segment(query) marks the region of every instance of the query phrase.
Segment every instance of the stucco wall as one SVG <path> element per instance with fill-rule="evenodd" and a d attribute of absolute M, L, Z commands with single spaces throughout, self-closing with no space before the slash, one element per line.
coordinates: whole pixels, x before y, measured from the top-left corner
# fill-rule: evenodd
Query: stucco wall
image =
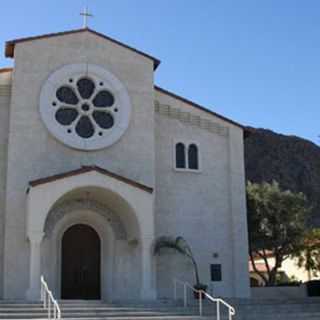
<path fill-rule="evenodd" d="M 98 234 L 101 241 L 101 298 L 105 301 L 111 301 L 119 299 L 126 299 L 124 300 L 134 299 L 138 300 L 140 298 L 141 282 L 141 263 L 139 247 L 130 244 L 125 240 L 116 240 L 112 229 L 106 219 L 93 211 L 87 211 L 74 212 L 70 211 L 55 227 L 53 234 L 45 238 L 42 244 L 42 265 L 41 269 L 53 293 L 56 298 L 61 298 L 61 243 L 63 234 L 68 227 L 75 224 L 81 223 L 92 226 Z M 132 268 L 137 272 L 132 276 Z"/>
<path fill-rule="evenodd" d="M 6 132 L 10 132 L 9 138 L 8 167 L 0 169 L 0 177 L 7 170 L 5 236 L 4 291 L 6 298 L 23 299 L 29 284 L 29 243 L 26 233 L 26 192 L 29 181 L 78 168 L 82 165 L 96 165 L 155 188 L 155 217 L 156 235 L 183 235 L 191 245 L 200 264 L 201 282 L 210 283 L 210 263 L 222 263 L 222 282 L 214 283 L 214 294 L 222 296 L 249 296 L 247 261 L 247 236 L 244 179 L 242 129 L 208 113 L 195 108 L 189 104 L 153 90 L 153 61 L 90 33 L 79 33 L 15 44 L 15 65 L 10 114 L 9 128 L 1 127 Z M 101 151 L 81 152 L 65 146 L 50 135 L 40 118 L 39 109 L 39 96 L 42 85 L 52 72 L 64 65 L 87 62 L 105 67 L 117 77 L 127 88 L 133 108 L 129 128 L 117 143 Z M 194 283 L 191 265 L 175 255 L 158 257 L 157 269 L 158 297 L 172 296 L 172 278 L 176 277 Z M 173 171 L 173 140 L 199 143 L 202 172 L 197 173 Z M 154 100 L 211 121 L 226 130 L 220 133 L 212 132 L 154 112 Z M 119 263 L 124 273 L 128 273 L 128 265 L 120 259 Z M 219 253 L 215 259 L 212 253 Z M 9 119 L 5 111 L 4 119 Z"/>
<path fill-rule="evenodd" d="M 246 212 L 244 198 L 244 183 L 242 130 L 178 100 L 156 92 L 156 97 L 160 104 L 166 104 L 185 112 L 190 112 L 203 118 L 208 119 L 227 128 L 229 133 L 227 136 L 213 133 L 161 114 L 155 114 L 156 124 L 155 132 L 156 142 L 156 235 L 184 236 L 191 246 L 200 265 L 201 281 L 210 284 L 210 264 L 222 264 L 222 282 L 213 282 L 214 294 L 221 296 L 249 296 L 247 261 L 247 241 Z M 157 271 L 158 296 L 163 297 L 172 296 L 172 281 L 174 277 L 194 283 L 194 279 L 191 264 L 173 254 L 158 256 Z M 174 170 L 173 155 L 175 141 L 198 143 L 200 152 L 201 172 L 181 172 Z M 239 270 L 242 277 L 235 282 Z M 218 257 L 214 258 L 213 253 L 218 253 Z M 240 241 L 236 245 L 233 241 Z M 241 250 L 237 254 L 234 250 Z"/>
<path fill-rule="evenodd" d="M 60 298 L 60 252 L 61 240 L 65 230 L 71 225 L 77 223 L 82 223 L 91 225 L 101 237 L 103 262 L 102 267 L 102 295 L 104 299 L 123 299 L 127 300 L 140 298 L 151 299 L 155 297 L 152 267 L 152 258 L 150 251 L 154 238 L 153 193 L 141 189 L 119 180 L 95 171 L 91 171 L 70 177 L 46 183 L 30 188 L 28 195 L 28 223 L 27 230 L 29 237 L 39 243 L 39 236 L 45 232 L 45 238 L 42 244 L 42 253 L 37 250 L 38 246 L 34 245 L 31 274 L 32 284 L 28 296 L 34 299 L 39 296 L 40 274 L 45 274 L 56 297 Z M 45 227 L 48 210 L 50 218 L 55 216 Z M 116 220 L 123 228 L 123 233 L 116 226 Z M 42 261 L 34 259 L 41 256 Z M 90 193 L 90 200 L 86 194 Z M 108 216 L 108 211 L 113 213 Z M 93 189 L 87 186 L 95 186 Z M 51 232 L 50 224 L 53 228 Z"/>
<path fill-rule="evenodd" d="M 2 278 L 3 270 L 3 259 L 4 239 L 5 197 L 6 180 L 7 160 L 8 133 L 9 114 L 10 96 L 11 76 L 11 72 L 4 72 L 0 74 L 0 276 L 0 298 L 2 297 L 3 277 Z"/>
<path fill-rule="evenodd" d="M 15 65 L 12 92 L 8 164 L 6 227 L 5 266 L 5 297 L 10 298 L 24 298 L 24 293 L 28 286 L 29 258 L 29 244 L 26 238 L 25 230 L 26 204 L 26 191 L 29 181 L 74 169 L 85 164 L 95 164 L 119 174 L 152 186 L 154 178 L 153 89 L 153 61 L 97 36 L 85 32 L 77 34 L 38 40 L 17 44 L 15 48 Z M 53 71 L 65 64 L 87 62 L 105 67 L 117 77 L 127 88 L 133 108 L 129 128 L 118 142 L 106 149 L 94 152 L 85 152 L 77 151 L 65 146 L 50 135 L 41 120 L 39 112 L 39 96 L 42 84 Z"/>

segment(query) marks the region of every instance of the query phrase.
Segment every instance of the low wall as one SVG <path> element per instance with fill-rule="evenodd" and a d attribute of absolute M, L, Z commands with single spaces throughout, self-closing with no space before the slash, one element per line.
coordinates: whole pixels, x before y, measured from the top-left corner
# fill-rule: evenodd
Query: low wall
<path fill-rule="evenodd" d="M 283 286 L 275 287 L 252 287 L 251 290 L 251 296 L 252 298 L 273 299 L 282 298 L 280 299 L 291 298 L 303 298 L 307 297 L 307 292 L 305 284 L 300 286 Z"/>

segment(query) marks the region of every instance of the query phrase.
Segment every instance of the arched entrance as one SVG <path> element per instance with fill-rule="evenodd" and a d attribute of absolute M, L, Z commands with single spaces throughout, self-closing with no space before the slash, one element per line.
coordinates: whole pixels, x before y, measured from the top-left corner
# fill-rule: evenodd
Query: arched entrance
<path fill-rule="evenodd" d="M 101 267 L 101 246 L 100 239 L 96 231 L 90 226 L 83 224 L 76 224 L 67 229 L 64 234 L 62 239 L 61 254 L 61 299 L 100 299 L 101 295 L 101 283 L 100 279 Z"/>
<path fill-rule="evenodd" d="M 41 274 L 45 277 L 54 295 L 59 299 L 67 297 L 77 297 L 66 292 L 65 286 L 72 287 L 66 277 L 68 273 L 62 270 L 62 240 L 65 232 L 72 226 L 79 224 L 91 226 L 99 235 L 101 252 L 100 257 L 101 262 L 98 274 L 100 278 L 100 298 L 105 301 L 135 299 L 156 299 L 154 259 L 151 249 L 155 234 L 154 225 L 154 198 L 152 189 L 131 182 L 116 175 L 107 174 L 95 168 L 89 168 L 84 171 L 70 173 L 66 177 L 60 176 L 39 184 L 33 183 L 27 197 L 27 219 L 26 232 L 30 245 L 29 274 L 29 286 L 26 292 L 26 296 L 31 302 L 40 299 L 40 282 Z"/>

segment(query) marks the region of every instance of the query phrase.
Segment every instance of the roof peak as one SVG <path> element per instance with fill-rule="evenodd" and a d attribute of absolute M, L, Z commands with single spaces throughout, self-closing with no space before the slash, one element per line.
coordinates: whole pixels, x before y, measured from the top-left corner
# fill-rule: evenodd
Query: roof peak
<path fill-rule="evenodd" d="M 67 178 L 87 173 L 92 172 L 97 172 L 115 179 L 132 186 L 143 190 L 149 193 L 153 193 L 153 188 L 145 185 L 141 183 L 120 175 L 98 166 L 94 165 L 87 166 L 81 166 L 80 168 L 61 173 L 46 177 L 37 179 L 29 182 L 29 187 L 36 187 L 36 186 L 48 183 Z"/>
<path fill-rule="evenodd" d="M 14 52 L 15 44 L 23 42 L 31 41 L 54 37 L 67 35 L 84 32 L 89 32 L 95 35 L 110 41 L 125 48 L 141 55 L 147 58 L 152 60 L 154 65 L 154 69 L 155 71 L 160 64 L 160 60 L 148 54 L 136 49 L 121 42 L 112 38 L 87 27 L 77 29 L 61 32 L 45 34 L 37 36 L 28 37 L 15 39 L 7 41 L 5 45 L 5 56 L 12 58 L 14 57 Z"/>

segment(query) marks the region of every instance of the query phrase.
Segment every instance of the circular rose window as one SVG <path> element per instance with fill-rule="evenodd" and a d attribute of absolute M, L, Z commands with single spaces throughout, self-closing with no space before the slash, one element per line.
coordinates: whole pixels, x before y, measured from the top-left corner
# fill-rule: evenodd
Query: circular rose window
<path fill-rule="evenodd" d="M 40 98 L 40 110 L 41 116 L 49 131 L 59 140 L 71 147 L 86 150 L 94 150 L 103 148 L 109 146 L 117 141 L 123 135 L 129 124 L 131 108 L 130 100 L 127 91 L 120 81 L 108 71 L 96 65 L 78 64 L 74 64 L 65 66 L 55 72 L 48 78 L 41 91 Z"/>

